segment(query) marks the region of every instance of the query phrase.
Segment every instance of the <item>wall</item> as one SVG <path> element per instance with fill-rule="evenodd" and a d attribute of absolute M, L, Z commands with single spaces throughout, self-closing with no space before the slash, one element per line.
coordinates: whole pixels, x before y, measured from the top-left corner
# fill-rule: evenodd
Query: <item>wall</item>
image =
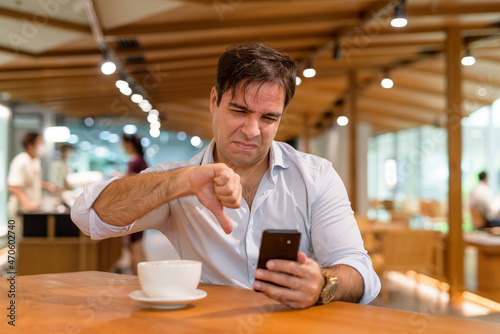
<path fill-rule="evenodd" d="M 0 104 L 0 236 L 5 235 L 7 231 L 7 202 L 8 196 L 7 181 L 6 183 L 7 177 L 8 160 L 9 158 L 8 154 L 9 150 L 8 140 L 9 134 L 9 126 L 11 118 L 11 110 L 6 105 Z"/>

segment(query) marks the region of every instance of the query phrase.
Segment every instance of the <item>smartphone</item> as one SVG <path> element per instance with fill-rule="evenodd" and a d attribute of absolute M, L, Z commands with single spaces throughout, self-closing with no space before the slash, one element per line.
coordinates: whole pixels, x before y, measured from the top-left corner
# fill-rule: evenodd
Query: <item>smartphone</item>
<path fill-rule="evenodd" d="M 266 264 L 269 259 L 283 259 L 296 261 L 299 247 L 301 234 L 296 230 L 278 230 L 268 229 L 263 232 L 258 263 L 258 268 L 266 269 Z"/>

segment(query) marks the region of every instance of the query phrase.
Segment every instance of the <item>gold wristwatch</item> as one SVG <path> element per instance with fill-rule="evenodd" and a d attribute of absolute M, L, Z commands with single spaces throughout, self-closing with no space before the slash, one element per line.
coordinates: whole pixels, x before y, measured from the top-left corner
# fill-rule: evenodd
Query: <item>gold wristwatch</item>
<path fill-rule="evenodd" d="M 331 302 L 334 298 L 334 296 L 338 286 L 338 278 L 332 275 L 325 270 L 321 270 L 323 276 L 325 277 L 325 284 L 320 294 L 317 304 L 320 305 L 326 304 Z"/>

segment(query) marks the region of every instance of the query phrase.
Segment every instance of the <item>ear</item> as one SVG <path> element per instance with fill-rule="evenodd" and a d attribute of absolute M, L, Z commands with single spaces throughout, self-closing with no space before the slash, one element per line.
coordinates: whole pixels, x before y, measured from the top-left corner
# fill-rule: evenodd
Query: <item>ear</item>
<path fill-rule="evenodd" d="M 212 89 L 210 95 L 210 110 L 212 114 L 214 113 L 215 109 L 217 106 L 217 92 L 215 87 L 212 87 Z"/>

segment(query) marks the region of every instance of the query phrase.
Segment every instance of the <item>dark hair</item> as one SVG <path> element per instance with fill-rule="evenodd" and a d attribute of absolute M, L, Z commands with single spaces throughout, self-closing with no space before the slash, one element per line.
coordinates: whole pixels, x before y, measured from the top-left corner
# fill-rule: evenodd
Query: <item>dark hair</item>
<path fill-rule="evenodd" d="M 72 150 L 74 149 L 72 145 L 68 144 L 64 144 L 60 147 L 60 151 L 63 152 L 68 150 Z"/>
<path fill-rule="evenodd" d="M 261 85 L 267 82 L 271 82 L 281 85 L 285 90 L 285 97 L 283 110 L 285 109 L 295 93 L 296 81 L 296 62 L 288 55 L 268 47 L 261 44 L 252 43 L 235 46 L 228 48 L 220 58 L 218 63 L 216 81 L 217 99 L 217 106 L 219 106 L 222 96 L 226 91 L 231 91 L 234 97 L 237 85 L 243 81 L 243 92 L 245 92 L 248 85 L 254 82 L 260 83 Z"/>
<path fill-rule="evenodd" d="M 22 141 L 22 145 L 23 145 L 25 149 L 27 149 L 29 145 L 33 146 L 38 137 L 41 135 L 35 132 L 29 132 L 24 135 Z"/>
<path fill-rule="evenodd" d="M 486 177 L 487 179 L 487 173 L 483 171 L 484 172 L 479 173 L 479 174 L 478 176 L 480 181 L 483 181 Z"/>
<path fill-rule="evenodd" d="M 132 144 L 137 152 L 141 157 L 144 157 L 143 146 L 142 148 L 141 140 L 139 137 L 131 134 L 123 134 L 122 136 L 122 140 L 125 142 L 133 143 Z"/>

